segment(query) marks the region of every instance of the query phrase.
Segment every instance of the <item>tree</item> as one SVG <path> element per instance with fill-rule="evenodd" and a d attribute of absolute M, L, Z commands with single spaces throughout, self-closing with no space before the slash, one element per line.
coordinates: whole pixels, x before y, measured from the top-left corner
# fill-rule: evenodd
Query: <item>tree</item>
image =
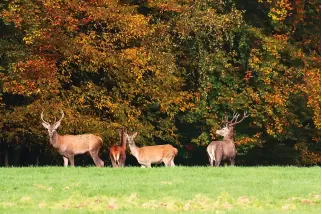
<path fill-rule="evenodd" d="M 5 37 L 0 42 L 8 44 L 1 54 L 3 98 L 1 107 L 3 115 L 1 124 L 8 142 L 12 140 L 8 136 L 23 136 L 45 142 L 45 132 L 39 124 L 39 114 L 44 109 L 48 120 L 54 120 L 62 108 L 66 113 L 61 132 L 76 134 L 88 132 L 99 133 L 104 137 L 105 148 L 117 141 L 116 128 L 123 127 L 139 132 L 141 144 L 150 144 L 170 142 L 182 148 L 204 147 L 215 135 L 215 130 L 222 126 L 222 118 L 235 112 L 249 111 L 251 117 L 244 121 L 244 125 L 238 127 L 236 137 L 239 153 L 246 156 L 257 149 L 265 152 L 268 147 L 281 148 L 286 145 L 286 152 L 292 157 L 284 163 L 315 164 L 320 162 L 320 30 L 319 1 L 270 1 L 252 0 L 245 4 L 241 1 L 178 0 L 164 1 L 119 1 L 91 0 L 83 1 L 13 0 L 4 4 L 1 15 L 6 31 L 10 29 L 17 33 L 15 37 Z M 12 42 L 13 38 L 19 42 Z"/>

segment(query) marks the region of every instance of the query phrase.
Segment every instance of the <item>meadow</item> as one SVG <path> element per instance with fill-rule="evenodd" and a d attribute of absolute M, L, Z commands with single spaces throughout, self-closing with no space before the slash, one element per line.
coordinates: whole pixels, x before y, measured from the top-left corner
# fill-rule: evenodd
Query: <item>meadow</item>
<path fill-rule="evenodd" d="M 119 168 L 107 168 L 83 167 L 68 168 L 60 167 L 27 167 L 25 168 L 0 168 L 0 213 L 138 213 L 268 213 L 321 213 L 321 182 L 320 178 L 321 172 L 320 167 L 223 167 L 219 168 L 203 167 L 177 167 L 173 168 L 157 167 L 148 169 L 135 167 Z"/>

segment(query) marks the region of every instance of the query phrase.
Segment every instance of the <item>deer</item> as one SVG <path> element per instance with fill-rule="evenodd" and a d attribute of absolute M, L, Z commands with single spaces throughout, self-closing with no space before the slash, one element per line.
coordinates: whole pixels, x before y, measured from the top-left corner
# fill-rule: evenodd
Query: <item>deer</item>
<path fill-rule="evenodd" d="M 222 129 L 218 130 L 216 130 L 216 134 L 224 137 L 222 141 L 214 141 L 209 144 L 207 148 L 208 157 L 209 157 L 210 166 L 213 166 L 213 162 L 215 161 L 215 166 L 219 168 L 221 161 L 229 160 L 232 166 L 236 165 L 235 164 L 236 150 L 234 140 L 233 138 L 234 126 L 241 122 L 246 118 L 249 116 L 246 111 L 244 114 L 242 118 L 238 121 L 237 121 L 239 116 L 241 116 L 237 113 L 234 113 L 233 116 L 232 120 L 228 121 L 228 117 L 226 115 L 225 118 L 225 125 Z"/>
<path fill-rule="evenodd" d="M 133 156 L 135 156 L 139 164 L 144 168 L 151 168 L 151 164 L 155 164 L 163 162 L 167 168 L 169 166 L 173 167 L 175 166 L 174 161 L 174 159 L 178 152 L 178 150 L 171 145 L 169 144 L 164 145 L 146 146 L 140 148 L 135 145 L 134 139 L 137 135 L 137 132 L 132 133 L 134 134 L 129 134 L 125 133 L 126 138 L 129 145 L 130 150 Z"/>
<path fill-rule="evenodd" d="M 61 117 L 56 123 L 56 121 L 52 124 L 44 120 L 44 111 L 42 111 L 41 116 L 42 124 L 48 131 L 50 143 L 63 157 L 64 162 L 64 166 L 67 167 L 69 161 L 71 166 L 74 167 L 74 156 L 79 154 L 83 154 L 87 152 L 89 153 L 97 167 L 104 167 L 104 162 L 99 158 L 98 153 L 102 146 L 103 142 L 102 138 L 98 136 L 92 134 L 72 135 L 59 135 L 57 131 L 58 128 L 61 124 L 62 119 L 64 118 L 64 113 L 61 109 Z"/>
<path fill-rule="evenodd" d="M 126 131 L 123 129 L 119 129 L 116 131 L 118 131 L 120 138 L 121 144 L 119 145 L 115 145 L 110 148 L 110 152 L 109 154 L 112 164 L 113 167 L 116 168 L 120 167 L 124 167 L 125 162 L 126 158 L 126 134 L 125 136 Z"/>

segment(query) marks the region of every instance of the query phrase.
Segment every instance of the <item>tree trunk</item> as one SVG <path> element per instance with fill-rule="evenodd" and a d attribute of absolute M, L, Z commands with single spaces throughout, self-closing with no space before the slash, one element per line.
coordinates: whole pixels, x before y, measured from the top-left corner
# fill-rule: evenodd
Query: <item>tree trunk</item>
<path fill-rule="evenodd" d="M 18 166 L 19 164 L 20 157 L 22 150 L 20 146 L 16 147 L 13 149 L 13 165 Z"/>
<path fill-rule="evenodd" d="M 8 155 L 8 148 L 5 148 L 4 155 L 4 166 L 7 167 L 9 166 Z"/>
<path fill-rule="evenodd" d="M 36 156 L 36 166 L 39 166 L 39 156 Z"/>

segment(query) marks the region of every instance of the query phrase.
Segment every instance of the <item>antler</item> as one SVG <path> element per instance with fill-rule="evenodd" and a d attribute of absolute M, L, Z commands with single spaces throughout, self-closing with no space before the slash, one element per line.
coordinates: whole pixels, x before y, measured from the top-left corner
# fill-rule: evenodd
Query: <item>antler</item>
<path fill-rule="evenodd" d="M 231 121 L 229 121 L 229 124 L 233 123 L 233 121 L 236 122 L 236 121 L 240 115 L 241 114 L 239 114 L 235 112 L 233 113 L 233 117 Z"/>
<path fill-rule="evenodd" d="M 223 118 L 222 116 L 222 121 L 226 126 L 228 122 L 228 116 L 226 114 Z"/>
<path fill-rule="evenodd" d="M 62 115 L 60 119 L 58 119 L 60 120 L 55 123 L 61 122 L 61 121 L 64 117 L 64 113 L 62 109 L 61 108 L 61 113 Z"/>
<path fill-rule="evenodd" d="M 43 114 L 44 112 L 43 110 L 41 113 L 41 119 L 45 124 L 50 125 L 50 123 L 44 120 L 43 116 L 45 115 Z M 61 115 L 62 113 L 61 119 L 60 117 L 59 121 L 56 122 L 56 116 L 55 119 L 55 123 L 61 122 L 62 118 L 63 120 L 64 114 L 63 110 L 61 110 Z"/>
<path fill-rule="evenodd" d="M 43 117 L 43 112 L 45 111 L 42 111 L 41 114 L 41 119 L 45 124 L 49 125 L 49 123 L 44 120 Z"/>
<path fill-rule="evenodd" d="M 238 114 L 234 114 L 233 120 L 229 121 L 232 123 L 229 123 L 229 126 L 233 126 L 241 122 L 250 115 L 247 114 L 247 112 L 244 112 L 244 116 L 238 121 L 237 120 L 240 115 Z M 235 120 L 233 123 L 234 118 Z"/>
<path fill-rule="evenodd" d="M 228 122 L 228 117 L 229 116 L 225 115 L 225 119 L 224 122 L 226 126 L 229 126 L 231 123 L 236 122 L 236 121 L 239 116 L 239 114 L 234 112 L 233 114 L 233 118 L 229 121 Z"/>

